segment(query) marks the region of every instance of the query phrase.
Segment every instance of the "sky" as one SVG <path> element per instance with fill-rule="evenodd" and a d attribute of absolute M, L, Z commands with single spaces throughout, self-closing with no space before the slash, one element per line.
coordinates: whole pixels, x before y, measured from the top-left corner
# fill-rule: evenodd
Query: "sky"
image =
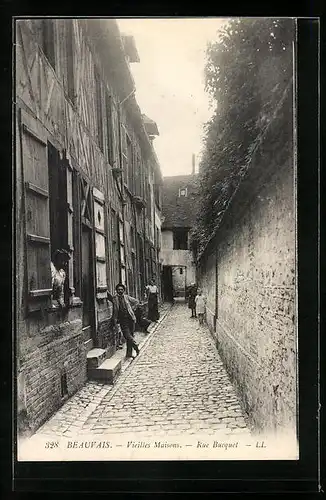
<path fill-rule="evenodd" d="M 157 123 L 159 135 L 154 141 L 154 147 L 159 160 L 163 176 L 190 174 L 192 169 L 192 154 L 196 154 L 196 169 L 197 169 L 202 147 L 203 125 L 210 117 L 213 110 L 210 106 L 208 94 L 204 91 L 204 78 L 205 52 L 208 41 L 216 40 L 218 31 L 227 20 L 220 18 L 174 19 L 119 19 L 118 23 L 122 34 L 133 35 L 141 62 L 130 64 L 136 87 L 136 99 L 142 112 Z"/>

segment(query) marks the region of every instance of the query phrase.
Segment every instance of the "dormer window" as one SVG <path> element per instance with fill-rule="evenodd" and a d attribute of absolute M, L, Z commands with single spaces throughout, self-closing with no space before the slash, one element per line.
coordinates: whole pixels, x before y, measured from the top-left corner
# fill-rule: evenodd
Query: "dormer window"
<path fill-rule="evenodd" d="M 187 188 L 180 188 L 179 191 L 179 197 L 187 197 Z"/>

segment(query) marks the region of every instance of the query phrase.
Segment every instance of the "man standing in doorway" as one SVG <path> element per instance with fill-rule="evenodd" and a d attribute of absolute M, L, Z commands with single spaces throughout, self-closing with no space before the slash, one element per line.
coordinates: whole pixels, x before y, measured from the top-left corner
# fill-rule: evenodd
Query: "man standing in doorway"
<path fill-rule="evenodd" d="M 138 300 L 125 294 L 125 286 L 119 283 L 116 287 L 116 294 L 112 297 L 113 307 L 113 322 L 114 326 L 120 325 L 121 330 L 127 342 L 127 348 L 126 357 L 133 357 L 132 352 L 133 348 L 139 355 L 139 348 L 133 336 L 136 322 L 136 318 L 132 307 L 138 305 Z"/>

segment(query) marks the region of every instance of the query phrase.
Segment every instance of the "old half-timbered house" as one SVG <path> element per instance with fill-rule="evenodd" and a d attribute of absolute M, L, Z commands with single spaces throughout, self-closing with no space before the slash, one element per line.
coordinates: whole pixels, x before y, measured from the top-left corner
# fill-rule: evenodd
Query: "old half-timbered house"
<path fill-rule="evenodd" d="M 153 275 L 160 279 L 160 219 L 162 179 L 158 162 L 152 146 L 152 134 L 145 122 L 135 99 L 135 87 L 129 64 L 139 61 L 133 38 L 121 35 L 115 20 L 57 19 L 16 19 L 16 59 L 15 138 L 16 156 L 15 167 L 17 187 L 16 220 L 17 265 L 16 272 L 17 302 L 17 368 L 18 418 L 20 428 L 34 431 L 71 395 L 87 381 L 87 356 L 91 349 L 101 348 L 105 358 L 111 357 L 116 351 L 116 340 L 111 325 L 111 304 L 107 299 L 107 292 L 113 293 L 117 282 L 125 282 L 128 293 L 143 300 L 145 283 Z M 64 250 L 69 256 L 63 290 L 64 308 L 55 300 L 51 268 L 57 250 Z"/>

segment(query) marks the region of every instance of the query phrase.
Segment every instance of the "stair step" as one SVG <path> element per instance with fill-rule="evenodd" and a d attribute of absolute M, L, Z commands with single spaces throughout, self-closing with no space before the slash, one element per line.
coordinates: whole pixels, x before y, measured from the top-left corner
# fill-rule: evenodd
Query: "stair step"
<path fill-rule="evenodd" d="M 109 358 L 102 362 L 102 364 L 96 368 L 92 368 L 88 369 L 88 375 L 89 379 L 93 380 L 104 381 L 108 383 L 113 384 L 121 371 L 122 365 L 121 356 L 114 355 L 110 358 Z"/>
<path fill-rule="evenodd" d="M 106 358 L 107 353 L 105 349 L 97 348 L 92 348 L 87 354 L 87 368 L 90 369 L 94 369 L 100 366 Z"/>

